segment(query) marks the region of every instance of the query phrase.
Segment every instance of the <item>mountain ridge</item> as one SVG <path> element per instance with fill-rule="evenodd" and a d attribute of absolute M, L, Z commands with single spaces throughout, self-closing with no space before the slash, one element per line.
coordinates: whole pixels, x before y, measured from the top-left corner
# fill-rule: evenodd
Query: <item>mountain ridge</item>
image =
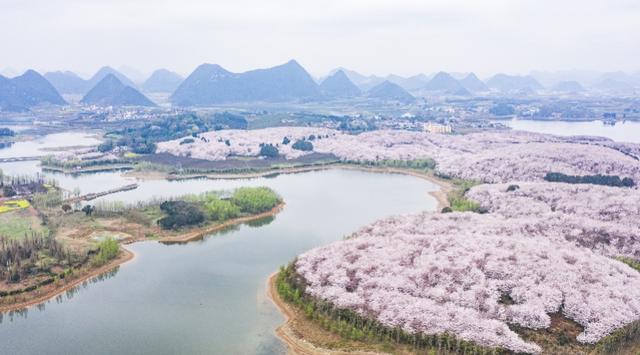
<path fill-rule="evenodd" d="M 320 85 L 320 89 L 323 94 L 330 97 L 349 97 L 358 96 L 361 94 L 361 90 L 352 82 L 342 70 L 340 70 L 324 79 Z"/>
<path fill-rule="evenodd" d="M 60 94 L 50 82 L 40 74 L 33 70 L 29 69 L 19 76 L 10 79 L 0 75 L 0 108 L 4 111 L 25 111 L 33 107 L 41 104 L 66 105 L 67 103 Z"/>
<path fill-rule="evenodd" d="M 123 84 L 114 74 L 109 73 L 92 88 L 87 93 L 80 102 L 83 104 L 97 105 L 102 106 L 156 106 L 154 103 L 136 89 L 128 85 Z"/>
<path fill-rule="evenodd" d="M 183 77 L 176 73 L 165 69 L 157 69 L 147 78 L 141 86 L 142 90 L 146 92 L 166 92 L 173 93 L 177 89 L 184 79 Z"/>
<path fill-rule="evenodd" d="M 386 80 L 379 84 L 368 91 L 367 94 L 368 97 L 380 99 L 385 100 L 392 100 L 406 103 L 410 102 L 415 101 L 415 97 L 398 85 Z"/>
<path fill-rule="evenodd" d="M 216 64 L 203 64 L 199 66 L 185 79 L 171 96 L 172 103 L 182 106 L 194 105 L 198 106 L 234 102 L 259 101 L 277 102 L 293 100 L 305 100 L 319 98 L 321 95 L 320 88 L 306 70 L 296 60 L 291 60 L 283 64 L 268 68 L 251 70 L 241 73 L 233 73 Z"/>

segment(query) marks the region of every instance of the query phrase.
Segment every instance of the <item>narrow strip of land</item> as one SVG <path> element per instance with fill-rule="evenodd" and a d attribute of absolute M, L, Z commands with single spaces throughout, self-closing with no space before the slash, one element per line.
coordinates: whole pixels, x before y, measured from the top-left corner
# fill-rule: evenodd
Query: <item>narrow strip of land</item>
<path fill-rule="evenodd" d="M 383 353 L 363 351 L 347 351 L 326 349 L 317 347 L 304 339 L 294 331 L 292 325 L 295 320 L 302 316 L 288 304 L 279 297 L 276 284 L 277 273 L 273 273 L 268 277 L 266 290 L 268 299 L 269 298 L 285 318 L 285 323 L 280 326 L 276 329 L 276 335 L 287 345 L 289 354 L 310 355 L 379 355 Z"/>
<path fill-rule="evenodd" d="M 43 286 L 36 290 L 37 294 L 33 297 L 21 302 L 13 304 L 0 306 L 0 313 L 21 309 L 42 303 L 60 294 L 81 284 L 85 281 L 104 273 L 110 271 L 116 267 L 133 259 L 135 254 L 121 245 L 121 254 L 115 259 L 103 266 L 88 271 L 72 281 L 64 284 L 58 288 L 55 284 Z M 270 210 L 262 213 L 231 219 L 225 222 L 200 228 L 176 236 L 164 237 L 157 241 L 167 244 L 184 243 L 200 239 L 209 234 L 214 233 L 232 226 L 274 216 L 284 208 L 286 203 L 282 202 Z M 125 244 L 130 244 L 147 240 L 142 237 L 128 240 Z"/>
<path fill-rule="evenodd" d="M 9 305 L 0 306 L 0 313 L 8 312 L 25 308 L 45 302 L 50 299 L 55 297 L 60 294 L 76 287 L 86 281 L 102 274 L 110 271 L 124 263 L 134 259 L 136 254 L 124 247 L 121 247 L 121 256 L 98 268 L 88 271 L 72 281 L 64 284 L 62 287 L 58 287 L 54 284 L 43 286 L 37 290 L 41 292 L 44 291 L 44 293 L 39 294 L 35 297 L 26 301 Z"/>
<path fill-rule="evenodd" d="M 202 228 L 176 236 L 162 237 L 159 242 L 166 244 L 184 243 L 200 239 L 207 235 L 227 228 L 231 226 L 253 221 L 268 217 L 274 216 L 284 208 L 285 204 L 283 201 L 270 210 L 262 213 L 232 219 L 222 223 Z"/>
<path fill-rule="evenodd" d="M 195 179 L 230 180 L 266 177 L 276 174 L 292 174 L 335 169 L 351 170 L 368 172 L 401 174 L 408 175 L 424 179 L 439 186 L 440 190 L 429 192 L 438 201 L 438 210 L 450 205 L 446 194 L 453 189 L 452 184 L 435 176 L 431 173 L 402 168 L 357 165 L 342 163 L 332 163 L 327 164 L 271 169 L 253 172 L 243 173 L 211 173 L 187 175 L 172 176 L 168 174 L 151 174 L 133 171 L 125 174 L 125 175 L 143 179 L 157 180 L 157 179 L 180 180 Z"/>

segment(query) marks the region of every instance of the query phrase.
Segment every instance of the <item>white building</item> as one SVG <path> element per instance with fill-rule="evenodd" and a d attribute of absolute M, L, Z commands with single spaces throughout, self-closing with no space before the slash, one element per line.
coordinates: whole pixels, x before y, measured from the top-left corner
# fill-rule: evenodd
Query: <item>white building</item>
<path fill-rule="evenodd" d="M 429 122 L 424 124 L 424 131 L 429 133 L 446 134 L 451 133 L 453 128 L 449 125 L 445 125 L 436 123 Z"/>

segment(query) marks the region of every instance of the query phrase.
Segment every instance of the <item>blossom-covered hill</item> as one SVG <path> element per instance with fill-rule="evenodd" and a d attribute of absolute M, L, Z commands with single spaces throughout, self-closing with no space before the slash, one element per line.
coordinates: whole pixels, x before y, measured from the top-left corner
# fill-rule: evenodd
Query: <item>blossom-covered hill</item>
<path fill-rule="evenodd" d="M 507 191 L 510 184 L 486 184 L 473 187 L 466 195 L 477 201 L 492 214 L 497 214 L 510 219 L 515 226 L 524 221 L 533 234 L 542 235 L 548 238 L 564 239 L 575 242 L 579 246 L 590 248 L 608 256 L 624 256 L 640 260 L 640 189 L 632 189 L 582 184 L 546 183 L 517 183 L 518 188 L 512 191 Z"/>
<path fill-rule="evenodd" d="M 573 175 L 589 175 L 593 174 L 616 175 L 640 181 L 640 144 L 617 143 L 609 140 L 589 137 L 562 137 L 518 131 L 499 131 L 481 132 L 463 135 L 441 135 L 410 131 L 375 131 L 352 135 L 329 129 L 302 127 L 280 127 L 258 130 L 225 130 L 204 133 L 192 143 L 184 144 L 182 139 L 159 143 L 156 151 L 206 160 L 224 160 L 231 156 L 256 156 L 260 150 L 260 144 L 272 144 L 278 147 L 280 154 L 289 159 L 311 153 L 292 149 L 291 144 L 282 144 L 285 137 L 292 141 L 313 136 L 314 152 L 333 154 L 346 161 L 373 161 L 385 159 L 411 160 L 429 158 L 436 160 L 438 169 L 441 173 L 456 177 L 492 183 L 514 181 L 539 181 L 550 171 Z"/>
<path fill-rule="evenodd" d="M 341 308 L 351 309 L 363 315 L 372 316 L 388 327 L 401 327 L 404 331 L 434 334 L 449 333 L 485 346 L 502 347 L 518 352 L 536 353 L 541 350 L 538 345 L 524 341 L 506 325 L 512 323 L 535 329 L 550 327 L 549 313 L 560 312 L 582 325 L 585 331 L 576 338 L 581 342 L 593 343 L 615 330 L 640 319 L 640 274 L 625 264 L 562 240 L 537 237 L 536 233 L 521 228 L 502 216 L 467 213 L 434 214 L 423 213 L 386 219 L 363 228 L 348 239 L 309 251 L 299 256 L 295 265 L 297 271 L 307 282 L 307 293 L 330 302 Z M 515 304 L 504 304 L 499 301 L 503 295 L 509 295 Z"/>
<path fill-rule="evenodd" d="M 545 182 L 543 177 L 550 172 L 579 176 L 590 175 L 614 175 L 640 182 L 640 145 L 615 142 L 599 137 L 564 137 L 516 131 L 486 131 L 463 135 L 442 135 L 408 131 L 373 131 L 354 135 L 323 128 L 280 127 L 251 131 L 231 130 L 203 133 L 191 143 L 178 140 L 158 144 L 158 152 L 211 160 L 222 160 L 236 156 L 257 156 L 261 144 L 273 144 L 287 160 L 311 153 L 293 149 L 291 142 L 301 139 L 311 141 L 315 152 L 332 154 L 345 161 L 413 160 L 430 158 L 436 160 L 436 171 L 449 176 L 490 183 L 473 187 L 465 196 L 479 202 L 489 213 L 427 213 L 389 218 L 365 227 L 348 239 L 309 251 L 299 256 L 295 264 L 296 272 L 306 280 L 308 294 L 368 317 L 373 317 L 390 328 L 399 327 L 410 333 L 448 334 L 489 347 L 502 347 L 517 352 L 541 352 L 540 347 L 521 338 L 507 326 L 513 324 L 535 329 L 549 328 L 551 313 L 560 312 L 585 328 L 576 340 L 592 344 L 619 328 L 640 320 L 640 273 L 614 258 L 620 255 L 640 261 L 640 189 Z M 507 295 L 515 304 L 501 303 Z M 519 188 L 508 192 L 510 184 L 518 184 Z"/>

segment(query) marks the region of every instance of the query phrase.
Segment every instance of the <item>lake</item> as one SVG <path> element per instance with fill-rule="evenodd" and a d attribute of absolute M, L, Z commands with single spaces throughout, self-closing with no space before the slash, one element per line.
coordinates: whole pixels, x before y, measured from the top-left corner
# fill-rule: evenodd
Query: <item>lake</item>
<path fill-rule="evenodd" d="M 284 319 L 266 297 L 265 286 L 267 276 L 305 250 L 338 240 L 371 222 L 392 215 L 436 209 L 436 200 L 428 193 L 439 188 L 430 182 L 411 176 L 371 173 L 347 170 L 328 170 L 264 178 L 232 180 L 211 180 L 205 179 L 181 181 L 139 180 L 124 176 L 119 172 L 106 172 L 76 176 L 53 173 L 44 174 L 56 179 L 64 189 L 72 190 L 77 187 L 84 193 L 98 192 L 137 182 L 139 189 L 106 196 L 100 199 L 133 202 L 158 197 L 167 197 L 247 186 L 268 186 L 280 193 L 287 205 L 275 218 L 250 225 L 242 225 L 188 244 L 166 245 L 154 242 L 143 242 L 127 246 L 137 254 L 135 259 L 121 266 L 118 270 L 25 312 L 4 314 L 0 323 L 0 354 L 282 354 L 286 350 L 273 333 Z M 505 122 L 515 129 L 562 135 L 601 135 L 620 141 L 640 142 L 640 123 L 629 122 L 606 126 L 599 122 L 548 122 L 515 120 Z M 0 151 L 0 157 L 42 155 L 45 147 L 97 144 L 98 140 L 93 135 L 82 133 L 61 133 L 19 143 Z M 0 168 L 8 175 L 34 174 L 41 172 L 37 161 L 0 164 Z"/>
<path fill-rule="evenodd" d="M 53 149 L 71 146 L 87 146 L 100 144 L 101 141 L 93 134 L 82 132 L 63 132 L 37 137 L 32 140 L 16 142 L 7 148 L 0 149 L 0 158 L 21 157 L 27 157 L 44 156 L 52 153 L 47 151 L 47 149 Z"/>
<path fill-rule="evenodd" d="M 543 121 L 514 119 L 512 120 L 504 120 L 496 121 L 504 124 L 514 129 L 527 131 L 565 136 L 579 135 L 598 136 L 606 137 L 615 141 L 624 142 L 640 143 L 640 122 L 632 121 L 618 122 L 614 125 L 606 125 L 599 121 L 582 121 L 578 122 L 566 121 Z"/>
<path fill-rule="evenodd" d="M 0 354 L 282 354 L 286 350 L 273 332 L 284 320 L 266 296 L 265 287 L 267 276 L 305 250 L 338 240 L 369 223 L 386 216 L 435 209 L 437 202 L 428 192 L 438 189 L 435 185 L 419 178 L 393 174 L 380 174 L 346 170 L 328 170 L 265 178 L 234 180 L 140 181 L 139 189 L 105 197 L 111 199 L 133 201 L 158 196 L 169 196 L 246 186 L 270 186 L 283 197 L 287 205 L 273 220 L 269 219 L 253 225 L 242 225 L 195 242 L 182 245 L 165 245 L 155 242 L 143 242 L 127 246 L 137 254 L 135 259 L 121 266 L 117 272 L 22 313 L 5 314 L 0 325 Z M 110 172 L 72 177 L 55 174 L 62 187 L 70 189 L 77 186 L 84 192 L 104 190 L 112 185 L 119 186 L 130 181 L 117 172 Z M 36 162 L 0 164 L 6 172 L 33 172 L 38 170 Z"/>

